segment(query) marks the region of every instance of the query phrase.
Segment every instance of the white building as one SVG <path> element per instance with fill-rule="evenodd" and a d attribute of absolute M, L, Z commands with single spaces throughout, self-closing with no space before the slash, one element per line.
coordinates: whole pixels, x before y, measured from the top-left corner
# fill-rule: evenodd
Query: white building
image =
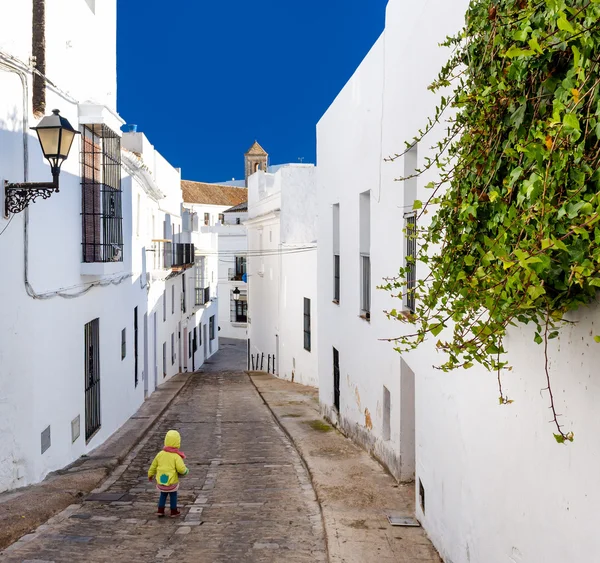
<path fill-rule="evenodd" d="M 268 174 L 260 170 L 249 177 L 248 196 L 248 279 L 249 369 L 267 371 L 285 379 L 312 386 L 318 386 L 317 363 L 317 328 L 316 309 L 317 287 L 317 219 L 316 168 L 309 164 L 291 164 L 269 168 Z"/>
<path fill-rule="evenodd" d="M 27 0 L 3 8 L 10 16 L 0 20 L 0 182 L 50 182 L 50 168 L 42 156 L 38 139 L 28 130 L 55 106 L 82 135 L 77 136 L 60 175 L 60 191 L 46 200 L 39 198 L 24 211 L 0 217 L 0 254 L 4 263 L 0 285 L 0 367 L 0 492 L 34 483 L 100 445 L 137 411 L 144 399 L 161 383 L 186 367 L 184 332 L 204 322 L 210 311 L 192 306 L 190 297 L 182 298 L 187 276 L 193 276 L 193 247 L 182 242 L 180 174 L 157 153 L 142 134 L 119 132 L 124 122 L 116 112 L 116 0 L 63 2 L 51 1 Z M 29 66 L 33 56 L 46 81 Z M 202 349 L 197 348 L 196 367 L 203 361 Z M 7 197 L 1 189 L 0 204 L 2 211 Z M 90 36 L 103 38 L 90 43 Z"/>
<path fill-rule="evenodd" d="M 530 329 L 514 328 L 506 341 L 514 371 L 504 380 L 513 405 L 499 407 L 496 376 L 478 368 L 447 374 L 431 367 L 442 360 L 431 345 L 401 358 L 383 339 L 398 336 L 406 328 L 385 318 L 383 311 L 399 307 L 387 292 L 375 290 L 385 277 L 394 276 L 405 259 L 407 247 L 403 232 L 415 198 L 426 200 L 430 192 L 423 187 L 434 178 L 431 174 L 400 185 L 394 178 L 407 176 L 424 161 L 444 131 L 437 129 L 396 163 L 384 163 L 384 157 L 401 152 L 435 110 L 436 97 L 426 89 L 446 61 L 449 53 L 437 45 L 463 26 L 467 0 L 433 0 L 426 4 L 389 0 L 385 31 L 318 125 L 319 294 L 318 299 L 320 397 L 325 413 L 388 465 L 394 475 L 405 480 L 416 478 L 416 513 L 446 562 L 461 563 L 541 562 L 588 561 L 600 550 L 600 538 L 596 532 L 600 487 L 596 469 L 600 462 L 600 423 L 595 406 L 600 398 L 600 384 L 595 376 L 600 353 L 590 342 L 597 306 L 580 311 L 573 319 L 579 321 L 553 342 L 551 373 L 561 419 L 576 436 L 575 443 L 559 447 L 553 438 L 549 415 L 543 364 L 543 349 L 533 344 Z"/>
<path fill-rule="evenodd" d="M 245 283 L 242 278 L 245 272 L 246 240 L 245 228 L 242 224 L 243 214 L 227 213 L 230 209 L 247 201 L 247 188 L 188 181 L 182 181 L 184 207 L 189 214 L 190 222 L 198 242 L 203 241 L 197 251 L 200 270 L 203 262 L 207 264 L 211 272 L 210 276 L 198 278 L 197 288 L 210 292 L 211 298 L 218 299 L 218 330 L 220 337 L 246 339 L 246 316 L 234 302 L 233 291 L 238 285 L 241 296 L 240 303 L 245 303 L 246 297 Z"/>

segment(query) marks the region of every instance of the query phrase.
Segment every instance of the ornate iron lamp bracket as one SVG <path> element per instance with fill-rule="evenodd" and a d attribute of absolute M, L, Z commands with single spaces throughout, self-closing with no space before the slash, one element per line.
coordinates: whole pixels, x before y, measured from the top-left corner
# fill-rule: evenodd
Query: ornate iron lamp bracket
<path fill-rule="evenodd" d="M 48 199 L 54 193 L 59 191 L 58 173 L 53 173 L 53 182 L 29 183 L 10 183 L 5 180 L 5 217 L 8 217 L 10 213 L 16 214 L 21 212 L 38 198 Z"/>

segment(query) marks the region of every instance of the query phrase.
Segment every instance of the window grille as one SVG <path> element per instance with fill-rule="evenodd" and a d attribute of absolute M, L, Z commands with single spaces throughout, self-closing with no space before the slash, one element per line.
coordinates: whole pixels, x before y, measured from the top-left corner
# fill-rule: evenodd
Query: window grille
<path fill-rule="evenodd" d="M 416 309 L 415 295 L 416 283 L 416 264 L 417 246 L 416 214 L 410 214 L 405 217 L 406 225 L 405 231 L 406 245 L 406 265 L 407 269 L 406 284 L 406 307 L 408 311 L 414 313 Z"/>
<path fill-rule="evenodd" d="M 122 196 L 121 185 L 121 156 L 120 137 L 105 125 L 83 126 L 81 159 L 82 171 L 82 235 L 83 261 L 87 263 L 102 262 L 123 262 Z"/>
<path fill-rule="evenodd" d="M 366 318 L 370 320 L 371 296 L 371 272 L 370 255 L 361 255 L 361 309 Z"/>
<path fill-rule="evenodd" d="M 339 304 L 340 301 L 340 256 L 336 254 L 334 257 L 334 301 Z"/>
<path fill-rule="evenodd" d="M 304 298 L 304 349 L 310 352 L 311 350 L 311 303 L 310 299 Z"/>

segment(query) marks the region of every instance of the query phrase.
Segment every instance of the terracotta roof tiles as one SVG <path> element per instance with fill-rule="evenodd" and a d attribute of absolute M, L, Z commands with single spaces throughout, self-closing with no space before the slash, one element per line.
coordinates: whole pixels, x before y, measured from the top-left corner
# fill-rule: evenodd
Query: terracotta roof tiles
<path fill-rule="evenodd" d="M 232 206 L 236 206 L 247 201 L 248 197 L 246 188 L 242 188 L 215 184 L 209 184 L 201 182 L 182 180 L 181 184 L 182 188 L 184 202 L 188 203 L 212 205 Z"/>

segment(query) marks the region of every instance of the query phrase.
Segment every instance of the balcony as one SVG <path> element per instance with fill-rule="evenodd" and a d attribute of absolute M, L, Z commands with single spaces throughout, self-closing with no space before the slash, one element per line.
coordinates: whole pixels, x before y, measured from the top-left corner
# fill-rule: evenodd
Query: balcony
<path fill-rule="evenodd" d="M 165 270 L 170 270 L 172 266 L 172 257 L 173 251 L 172 249 L 173 245 L 172 241 L 163 239 L 153 239 L 154 247 L 154 260 L 153 269 L 154 271 Z"/>
<path fill-rule="evenodd" d="M 242 272 L 236 271 L 232 269 L 228 269 L 228 280 L 231 281 L 239 281 L 239 282 L 243 281 L 243 277 L 244 273 Z"/>
<path fill-rule="evenodd" d="M 172 247 L 172 269 L 185 269 L 194 265 L 195 257 L 195 252 L 194 245 L 190 243 L 175 243 Z"/>
<path fill-rule="evenodd" d="M 208 304 L 211 300 L 210 290 L 210 286 L 205 288 L 195 288 L 195 306 L 203 306 Z"/>

